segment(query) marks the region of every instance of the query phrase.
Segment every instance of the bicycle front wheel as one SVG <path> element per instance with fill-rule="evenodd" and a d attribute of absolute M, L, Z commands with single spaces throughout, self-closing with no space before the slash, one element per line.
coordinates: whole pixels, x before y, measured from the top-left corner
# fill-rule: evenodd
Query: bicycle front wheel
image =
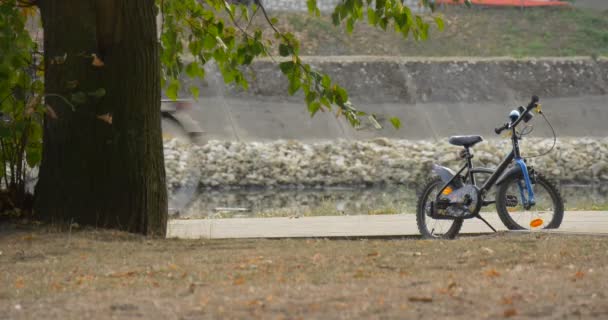
<path fill-rule="evenodd" d="M 522 195 L 527 196 L 524 179 L 522 175 L 514 175 L 510 177 L 499 186 L 496 196 L 496 207 L 499 217 L 507 228 L 511 230 L 523 230 L 554 229 L 559 227 L 563 219 L 564 207 L 562 198 L 556 186 L 541 174 L 537 174 L 535 183 L 532 185 L 535 197 L 536 204 L 528 208 L 524 205 Z"/>

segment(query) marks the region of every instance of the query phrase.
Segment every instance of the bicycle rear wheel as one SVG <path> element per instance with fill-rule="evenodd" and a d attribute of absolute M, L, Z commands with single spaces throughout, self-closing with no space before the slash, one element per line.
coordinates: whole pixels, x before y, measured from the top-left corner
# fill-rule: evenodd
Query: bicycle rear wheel
<path fill-rule="evenodd" d="M 434 177 L 427 182 L 422 188 L 418 199 L 416 216 L 417 226 L 423 238 L 432 239 L 453 239 L 459 232 L 463 223 L 463 219 L 444 220 L 442 219 L 434 219 L 429 216 L 431 208 L 431 202 L 435 200 L 437 195 L 443 184 L 442 180 L 438 177 Z"/>

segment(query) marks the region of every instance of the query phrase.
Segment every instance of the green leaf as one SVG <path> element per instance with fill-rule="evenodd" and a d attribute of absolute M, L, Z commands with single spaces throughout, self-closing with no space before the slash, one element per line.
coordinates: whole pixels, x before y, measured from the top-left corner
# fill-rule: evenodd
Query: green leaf
<path fill-rule="evenodd" d="M 214 49 L 217 43 L 217 40 L 215 35 L 208 34 L 203 37 L 203 49 L 208 50 Z"/>
<path fill-rule="evenodd" d="M 321 108 L 321 104 L 318 102 L 317 101 L 310 103 L 308 106 L 308 110 L 312 118 Z"/>
<path fill-rule="evenodd" d="M 329 76 L 324 74 L 321 83 L 323 88 L 327 90 L 331 85 L 331 80 Z"/>
<path fill-rule="evenodd" d="M 349 34 L 353 32 L 354 28 L 355 20 L 354 18 L 350 18 L 347 20 L 346 29 Z"/>
<path fill-rule="evenodd" d="M 0 138 L 6 138 L 11 136 L 12 132 L 10 128 L 6 127 L 1 124 L 0 125 Z"/>
<path fill-rule="evenodd" d="M 27 164 L 31 167 L 35 167 L 36 166 L 41 162 L 42 156 L 42 146 L 39 144 L 37 144 L 33 146 L 29 146 L 26 150 L 26 160 Z"/>
<path fill-rule="evenodd" d="M 178 92 L 180 85 L 178 80 L 176 79 L 171 79 L 168 87 L 166 91 L 166 94 L 168 98 L 172 100 L 176 100 L 178 96 Z"/>
<path fill-rule="evenodd" d="M 373 25 L 376 25 L 377 22 L 376 15 L 375 11 L 370 7 L 369 9 L 368 7 L 367 14 L 368 18 L 368 22 Z"/>
<path fill-rule="evenodd" d="M 199 95 L 200 91 L 198 87 L 193 85 L 194 86 L 190 86 L 189 89 L 192 95 L 195 100 L 198 100 Z"/>
<path fill-rule="evenodd" d="M 185 69 L 186 73 L 189 77 L 193 78 L 197 77 L 202 78 L 204 77 L 204 69 L 201 68 L 198 62 L 195 61 L 188 64 Z"/>
<path fill-rule="evenodd" d="M 307 0 L 307 4 L 308 12 L 311 14 L 316 14 L 317 8 L 317 1 L 315 0 Z"/>
<path fill-rule="evenodd" d="M 90 92 L 87 93 L 87 95 L 88 95 L 95 98 L 100 98 L 106 95 L 106 90 L 103 88 L 98 88 L 97 90 Z"/>
<path fill-rule="evenodd" d="M 86 103 L 87 97 L 85 93 L 83 92 L 75 92 L 77 93 L 72 93 L 70 99 L 74 104 L 82 104 Z"/>
<path fill-rule="evenodd" d="M 292 61 L 287 61 L 279 64 L 279 67 L 283 74 L 288 75 L 293 72 L 295 67 L 295 63 Z"/>
<path fill-rule="evenodd" d="M 296 76 L 295 76 L 290 77 L 290 78 L 288 90 L 289 95 L 293 95 L 300 89 L 301 85 L 301 80 L 300 78 Z"/>
<path fill-rule="evenodd" d="M 291 54 L 292 50 L 292 49 L 289 45 L 282 43 L 279 46 L 279 54 L 283 57 L 289 56 Z"/>
<path fill-rule="evenodd" d="M 401 128 L 401 122 L 399 118 L 397 117 L 391 117 L 390 120 L 391 123 L 395 129 L 397 129 Z"/>
<path fill-rule="evenodd" d="M 435 17 L 435 21 L 439 31 L 443 31 L 444 29 L 444 22 L 442 18 L 440 17 Z"/>
<path fill-rule="evenodd" d="M 338 94 L 340 98 L 342 103 L 344 103 L 348 101 L 348 95 L 347 91 L 343 88 L 338 86 L 336 86 L 335 90 L 337 94 Z"/>

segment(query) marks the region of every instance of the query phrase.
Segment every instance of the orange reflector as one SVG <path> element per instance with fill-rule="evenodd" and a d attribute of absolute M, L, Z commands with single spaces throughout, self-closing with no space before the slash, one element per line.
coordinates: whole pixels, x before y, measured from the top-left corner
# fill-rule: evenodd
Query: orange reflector
<path fill-rule="evenodd" d="M 442 193 L 444 195 L 448 195 L 452 193 L 453 191 L 453 189 L 449 186 L 445 188 Z"/>
<path fill-rule="evenodd" d="M 535 219 L 530 222 L 530 226 L 534 228 L 541 226 L 543 224 L 543 220 L 541 219 Z"/>

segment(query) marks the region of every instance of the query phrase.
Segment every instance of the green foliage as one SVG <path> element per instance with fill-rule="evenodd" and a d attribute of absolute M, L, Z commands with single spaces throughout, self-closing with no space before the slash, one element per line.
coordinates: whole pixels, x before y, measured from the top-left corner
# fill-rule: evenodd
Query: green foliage
<path fill-rule="evenodd" d="M 0 173 L 0 179 L 4 187 L 9 189 L 9 193 L 17 198 L 12 200 L 18 202 L 25 194 L 25 179 L 27 170 L 38 165 L 41 159 L 42 149 L 42 118 L 46 109 L 42 101 L 42 94 L 43 86 L 41 81 L 36 58 L 37 46 L 25 28 L 26 11 L 17 7 L 15 0 L 0 1 L 0 79 L 0 111 L 2 115 L 0 121 Z"/>
<path fill-rule="evenodd" d="M 180 87 L 179 76 L 184 73 L 191 78 L 204 78 L 204 65 L 211 60 L 215 61 L 226 83 L 233 83 L 247 89 L 247 80 L 244 75 L 244 68 L 251 63 L 254 58 L 270 56 L 270 52 L 278 52 L 282 59 L 278 64 L 280 70 L 287 77 L 289 94 L 303 93 L 311 116 L 320 111 L 330 111 L 337 106 L 337 115 L 342 115 L 354 126 L 358 126 L 364 118 L 374 119 L 353 106 L 345 89 L 332 81 L 330 77 L 315 70 L 308 64 L 304 63 L 299 55 L 300 43 L 294 34 L 276 29 L 277 19 L 269 16 L 262 6 L 251 6 L 237 5 L 221 0 L 157 0 L 162 14 L 161 37 L 161 61 L 163 65 L 163 86 L 168 97 L 176 100 Z M 367 23 L 386 31 L 390 25 L 406 39 L 411 35 L 417 40 L 428 39 L 429 22 L 421 16 L 413 14 L 410 9 L 400 0 L 343 0 L 335 9 L 332 15 L 334 25 L 344 25 L 347 32 L 352 32 L 357 22 L 367 19 Z M 263 16 L 268 30 L 258 27 L 251 27 L 255 14 Z M 315 0 L 307 0 L 307 7 L 311 15 L 320 16 L 320 11 Z M 441 30 L 444 24 L 440 17 L 433 20 Z M 431 7 L 433 2 L 423 1 L 423 5 Z M 399 127 L 400 121 L 390 121 L 395 127 Z M 200 93 L 191 87 L 190 91 L 196 96 Z"/>

